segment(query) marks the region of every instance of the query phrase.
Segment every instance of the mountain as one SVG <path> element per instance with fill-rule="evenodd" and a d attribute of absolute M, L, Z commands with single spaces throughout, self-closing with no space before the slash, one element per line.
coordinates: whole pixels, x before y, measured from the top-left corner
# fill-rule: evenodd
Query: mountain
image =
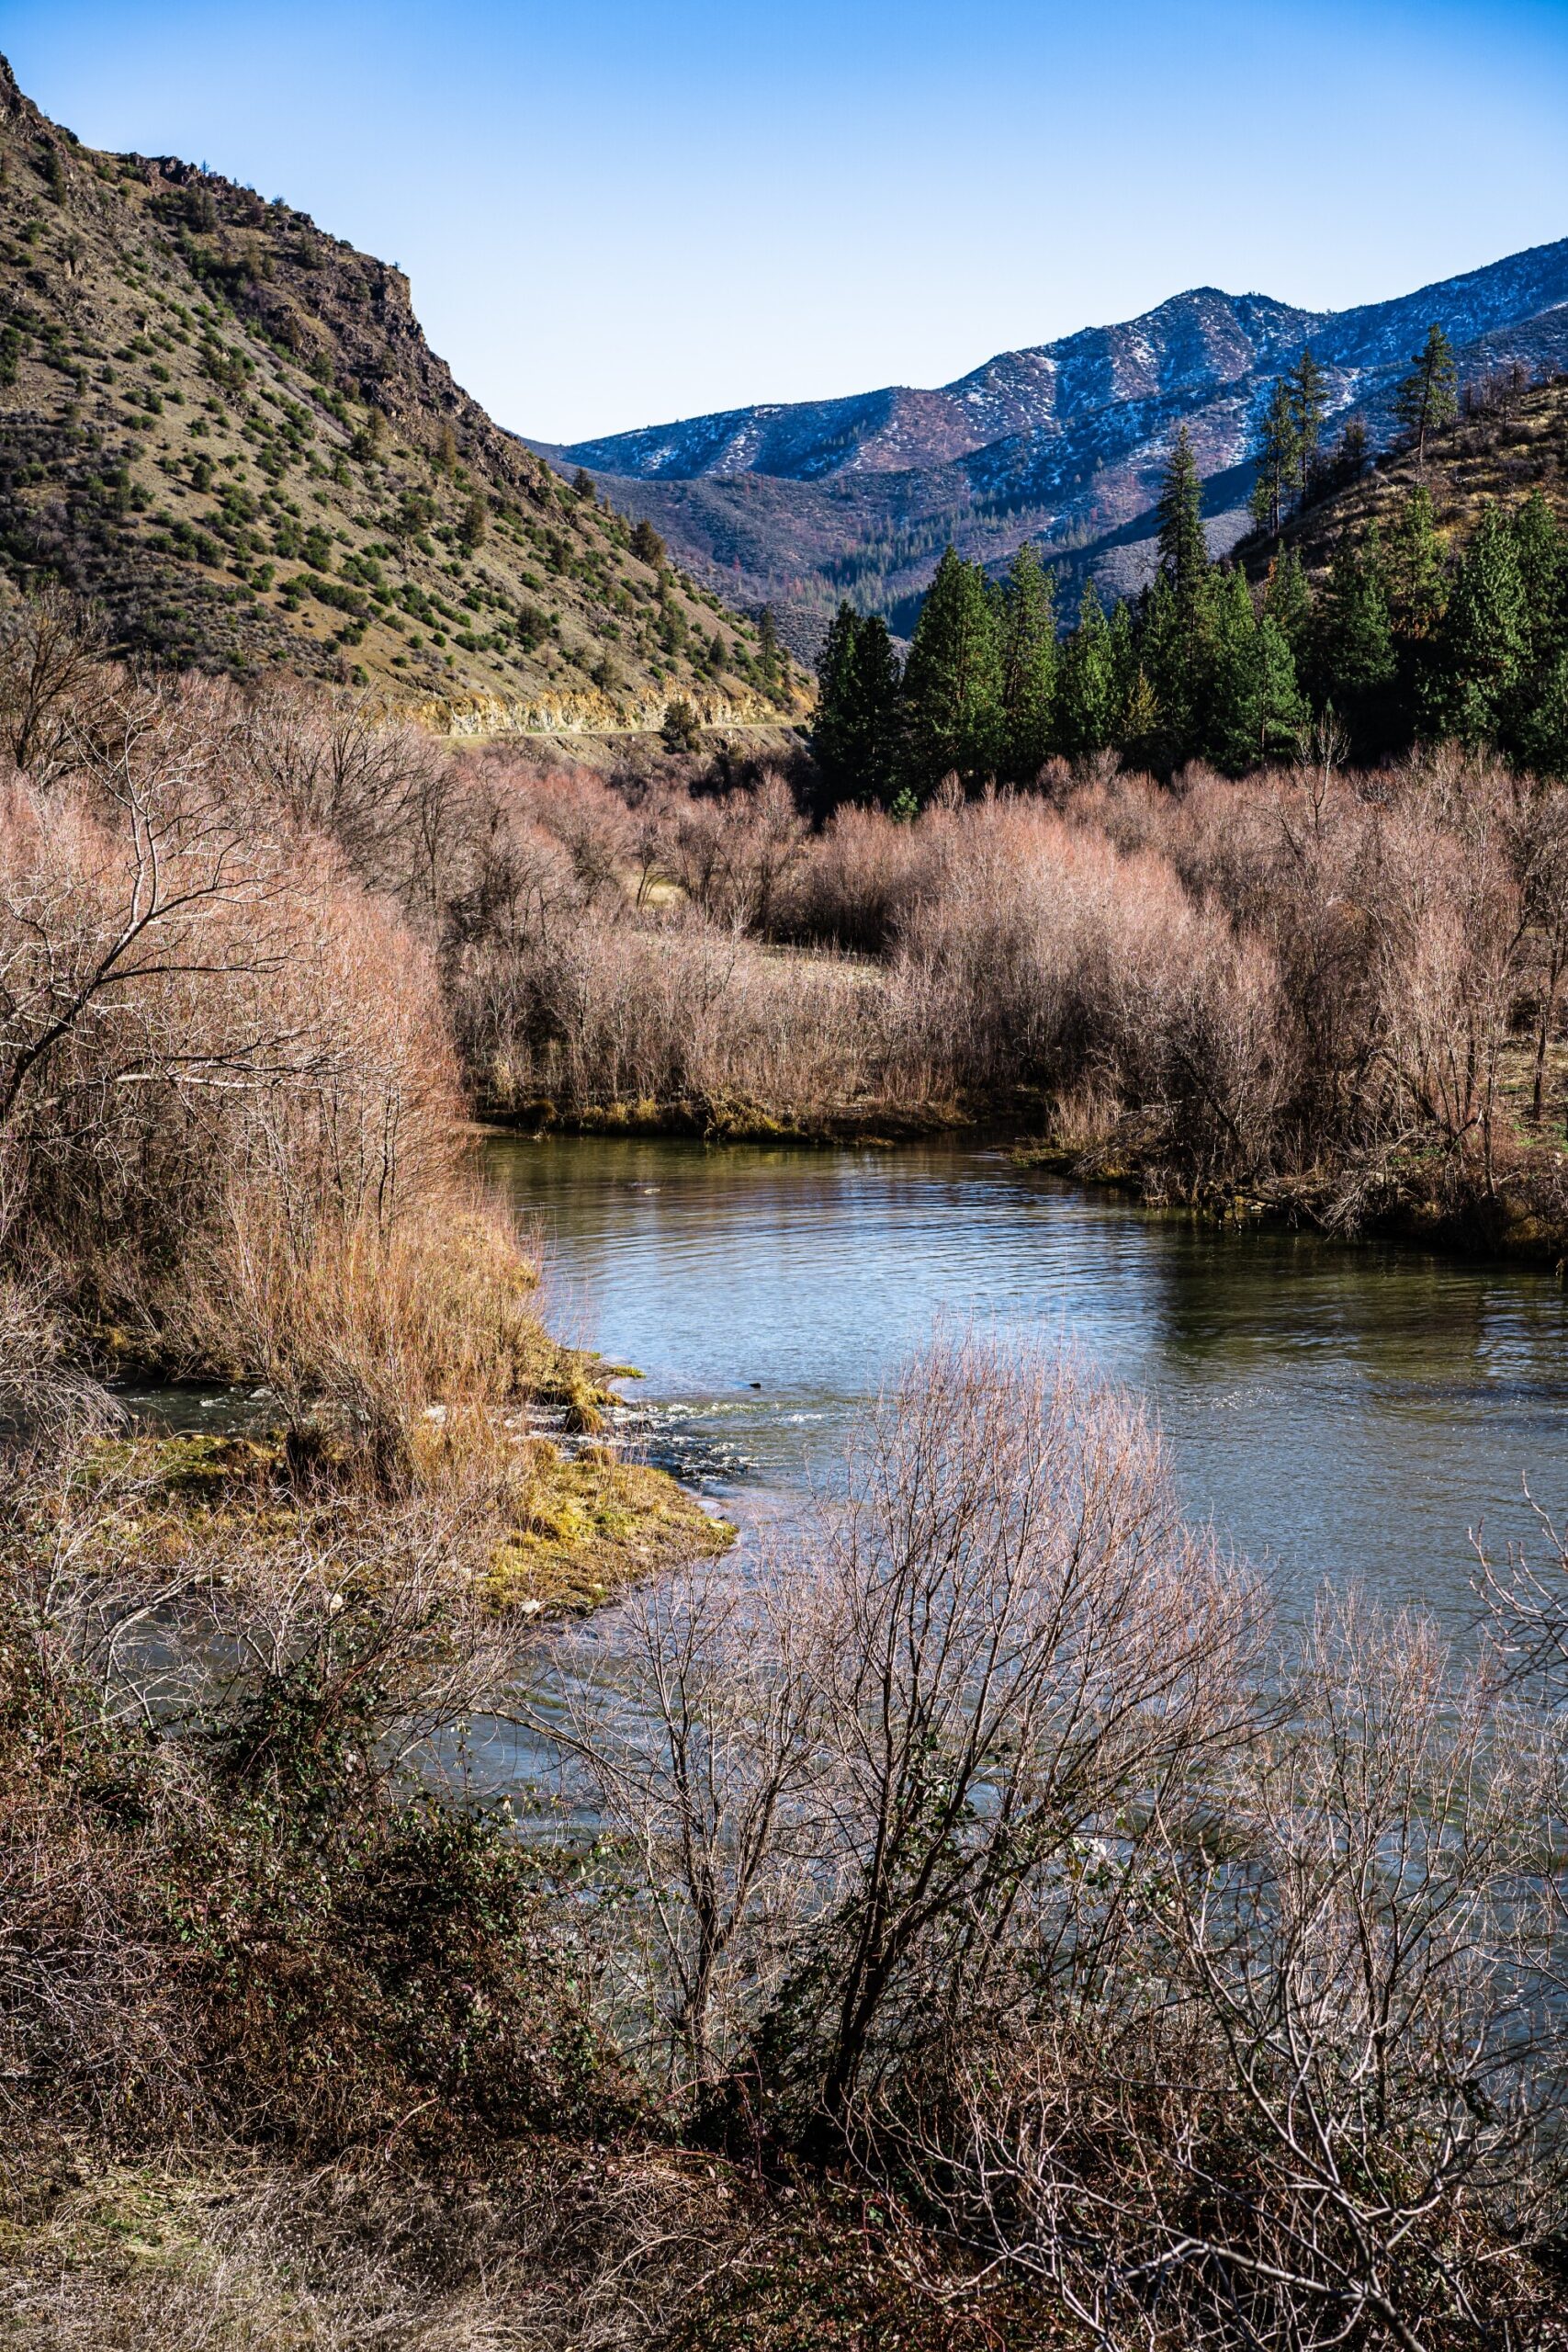
<path fill-rule="evenodd" d="M 802 681 L 772 678 L 754 625 L 660 561 L 638 558 L 626 519 L 572 489 L 466 394 L 424 341 L 401 273 L 319 230 L 308 216 L 175 159 L 96 153 L 39 113 L 0 58 L 0 578 L 61 581 L 99 601 L 122 652 L 244 673 L 274 664 L 368 686 L 456 729 L 657 726 L 671 698 L 688 699 L 709 722 L 779 720 L 806 707 Z"/>
<path fill-rule="evenodd" d="M 1325 370 L 1333 413 L 1359 412 L 1375 446 L 1390 435 L 1392 391 L 1433 319 L 1445 325 L 1467 378 L 1519 360 L 1534 372 L 1568 368 L 1568 238 L 1389 301 L 1334 313 L 1302 311 L 1263 297 L 1195 288 L 1132 321 L 1003 355 L 936 391 L 897 387 L 842 400 L 749 408 L 544 450 L 558 464 L 592 469 L 615 503 L 652 520 L 695 574 L 743 602 L 773 602 L 789 640 L 807 649 L 840 595 L 905 628 L 947 540 L 967 557 L 999 563 L 1030 537 L 1073 574 L 1089 571 L 1122 592 L 1141 582 L 1150 564 L 1157 482 L 1178 428 L 1188 425 L 1204 478 L 1211 541 L 1219 552 L 1246 529 L 1255 419 L 1264 387 L 1310 344 Z"/>

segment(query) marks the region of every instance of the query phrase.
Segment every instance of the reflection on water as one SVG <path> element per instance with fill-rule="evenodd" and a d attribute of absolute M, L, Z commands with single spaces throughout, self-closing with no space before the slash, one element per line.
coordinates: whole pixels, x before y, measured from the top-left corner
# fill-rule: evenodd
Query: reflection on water
<path fill-rule="evenodd" d="M 1456 1625 L 1470 1612 L 1471 1527 L 1499 1544 L 1528 1530 L 1521 1481 L 1552 1509 L 1568 1500 L 1568 1374 L 1563 1290 L 1551 1277 L 1280 1233 L 1221 1233 L 1013 1168 L 1002 1153 L 961 1148 L 816 1151 L 681 1143 L 504 1137 L 488 1146 L 491 1168 L 542 1247 L 555 1327 L 646 1374 L 634 1389 L 650 1453 L 749 1520 L 788 1505 L 814 1467 L 829 1468 L 881 1377 L 942 1316 L 1070 1341 L 1102 1373 L 1145 1393 L 1168 1438 L 1188 1503 L 1268 1569 L 1286 1608 L 1301 1609 L 1324 1577 L 1361 1577 L 1388 1599 L 1425 1601 Z"/>

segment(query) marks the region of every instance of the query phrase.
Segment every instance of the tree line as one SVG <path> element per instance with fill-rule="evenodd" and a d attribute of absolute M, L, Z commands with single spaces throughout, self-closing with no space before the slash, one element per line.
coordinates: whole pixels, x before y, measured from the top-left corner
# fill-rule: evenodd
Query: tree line
<path fill-rule="evenodd" d="M 1489 504 L 1458 558 L 1448 548 L 1424 481 L 1412 485 L 1388 528 L 1344 529 L 1322 582 L 1310 581 L 1294 548 L 1278 549 L 1258 586 L 1238 564 L 1212 561 L 1203 528 L 1199 469 L 1185 427 L 1172 448 L 1158 503 L 1158 559 L 1148 587 L 1107 611 L 1092 581 L 1084 589 L 1075 626 L 1058 635 L 1053 576 L 1026 542 L 1002 582 L 946 548 L 901 667 L 885 622 L 841 604 L 822 651 L 815 752 L 832 797 L 915 807 L 950 773 L 967 784 L 1032 781 L 1049 758 L 1080 759 L 1105 751 L 1162 775 L 1200 758 L 1234 775 L 1300 752 L 1317 720 L 1332 716 L 1355 758 L 1374 760 L 1416 741 L 1450 739 L 1493 748 L 1542 774 L 1568 775 L 1568 537 L 1539 489 L 1509 514 Z M 1364 435 L 1353 418 L 1334 452 L 1323 453 L 1324 378 L 1309 351 L 1270 395 L 1263 413 L 1254 517 L 1276 537 L 1292 504 L 1357 475 L 1364 463 Z M 1436 327 L 1397 396 L 1396 410 L 1416 456 L 1456 413 L 1451 351 Z"/>

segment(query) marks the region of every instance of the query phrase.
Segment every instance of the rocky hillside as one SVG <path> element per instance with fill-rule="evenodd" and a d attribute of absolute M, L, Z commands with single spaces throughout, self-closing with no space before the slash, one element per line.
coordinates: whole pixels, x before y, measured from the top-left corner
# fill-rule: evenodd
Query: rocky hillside
<path fill-rule="evenodd" d="M 753 626 L 662 560 L 660 548 L 495 425 L 426 345 L 402 274 L 322 232 L 305 215 L 174 159 L 94 153 L 39 114 L 0 58 L 0 571 L 17 583 L 52 576 L 99 600 L 123 651 L 245 673 L 273 663 L 376 688 L 457 729 L 658 726 L 671 700 L 687 699 L 709 723 L 777 721 L 805 708 L 804 682 L 770 660 Z"/>
<path fill-rule="evenodd" d="M 1187 424 L 1204 474 L 1212 544 L 1228 548 L 1245 528 L 1255 420 L 1263 388 L 1310 344 L 1326 372 L 1334 413 L 1359 412 L 1375 446 L 1389 434 L 1392 391 L 1433 319 L 1445 325 L 1467 378 L 1519 360 L 1534 372 L 1568 368 L 1568 239 L 1398 299 L 1337 313 L 1309 312 L 1262 298 L 1194 289 L 1131 322 L 998 356 L 939 391 L 894 388 L 848 400 L 746 409 L 548 451 L 558 465 L 592 469 L 617 503 L 651 517 L 697 574 L 740 600 L 773 601 L 795 643 L 808 643 L 840 594 L 906 625 L 948 538 L 968 558 L 999 561 L 1026 536 L 1122 591 L 1139 582 L 1150 560 L 1156 489 L 1177 428 Z"/>

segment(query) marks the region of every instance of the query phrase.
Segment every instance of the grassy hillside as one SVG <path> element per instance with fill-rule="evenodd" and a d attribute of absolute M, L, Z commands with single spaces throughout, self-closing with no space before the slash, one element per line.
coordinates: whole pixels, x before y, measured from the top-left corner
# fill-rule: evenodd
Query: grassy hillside
<path fill-rule="evenodd" d="M 279 662 L 337 682 L 373 685 L 462 732 L 498 727 L 651 727 L 681 698 L 710 722 L 779 720 L 804 707 L 803 681 L 761 648 L 756 627 L 663 563 L 657 545 L 634 554 L 630 524 L 560 480 L 464 393 L 423 340 L 402 274 L 319 230 L 306 215 L 175 160 L 95 153 L 37 111 L 0 58 L 0 570 L 15 582 L 53 576 L 102 602 L 117 646 L 158 660 L 251 673 Z"/>
<path fill-rule="evenodd" d="M 1466 399 L 1472 412 L 1429 440 L 1424 469 L 1412 447 L 1384 453 L 1360 479 L 1304 506 L 1286 523 L 1280 544 L 1296 548 L 1310 578 L 1325 576 L 1336 545 L 1346 530 L 1359 542 L 1374 520 L 1386 539 L 1412 489 L 1422 481 L 1432 500 L 1435 524 L 1453 554 L 1461 551 L 1488 502 L 1512 512 L 1538 489 L 1562 522 L 1568 521 L 1568 376 L 1546 384 L 1515 387 L 1501 379 L 1471 387 Z M 1272 539 L 1250 537 L 1238 551 L 1252 576 L 1262 576 L 1277 552 Z"/>

